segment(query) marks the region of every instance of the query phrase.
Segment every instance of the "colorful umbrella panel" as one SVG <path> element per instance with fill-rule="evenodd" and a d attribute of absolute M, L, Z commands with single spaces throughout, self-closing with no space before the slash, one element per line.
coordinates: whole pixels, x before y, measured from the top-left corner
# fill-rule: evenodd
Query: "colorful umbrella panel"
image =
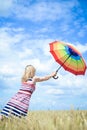
<path fill-rule="evenodd" d="M 50 51 L 56 61 L 56 62 L 60 64 L 60 66 L 57 70 L 57 71 L 62 67 L 66 70 L 76 75 L 84 75 L 86 70 L 86 64 L 83 58 L 82 57 L 81 53 L 73 46 L 70 44 L 66 44 L 62 42 L 54 41 L 56 42 L 53 42 L 49 44 L 50 46 Z"/>

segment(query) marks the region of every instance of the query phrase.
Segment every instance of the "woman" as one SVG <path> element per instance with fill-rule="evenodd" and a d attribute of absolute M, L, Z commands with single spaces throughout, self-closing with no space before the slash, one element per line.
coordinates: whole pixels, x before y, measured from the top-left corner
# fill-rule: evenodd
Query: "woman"
<path fill-rule="evenodd" d="M 24 74 L 21 81 L 22 82 L 21 87 L 17 93 L 10 99 L 1 112 L 0 118 L 2 119 L 4 117 L 2 116 L 9 117 L 15 116 L 19 117 L 26 116 L 28 111 L 29 103 L 31 96 L 35 89 L 36 82 L 40 82 L 48 80 L 54 76 L 56 76 L 56 74 L 58 73 L 54 72 L 49 75 L 43 77 L 39 77 L 35 76 L 36 69 L 31 65 L 27 65 L 25 68 Z"/>

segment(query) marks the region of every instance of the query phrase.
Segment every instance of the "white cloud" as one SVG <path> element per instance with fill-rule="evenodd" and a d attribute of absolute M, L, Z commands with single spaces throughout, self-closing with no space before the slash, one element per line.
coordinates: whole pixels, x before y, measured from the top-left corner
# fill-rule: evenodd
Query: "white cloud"
<path fill-rule="evenodd" d="M 18 75 L 19 76 L 21 74 L 22 70 L 23 67 L 20 65 L 21 64 L 16 62 L 15 64 L 15 61 L 11 62 L 13 61 L 9 62 L 7 60 L 4 64 L 3 62 L 1 66 L 0 64 L 0 71 L 1 75 L 6 75 L 8 78 L 10 76 L 11 79 L 11 76 L 17 76 Z M 19 66 L 19 67 L 18 68 L 18 66 Z M 20 66 L 21 66 L 21 67 L 20 68 Z"/>
<path fill-rule="evenodd" d="M 9 1 L 5 0 L 0 0 L 0 16 L 3 16 L 7 17 L 11 14 L 14 0 L 7 0 Z"/>
<path fill-rule="evenodd" d="M 7 76 L 14 75 L 16 78 L 18 74 L 19 77 L 23 71 L 24 67 L 28 64 L 30 64 L 34 65 L 37 69 L 38 72 L 48 73 L 49 75 L 49 73 L 52 69 L 54 62 L 52 58 L 51 60 L 51 55 L 49 51 L 49 43 L 51 39 L 43 40 L 45 39 L 40 40 L 38 39 L 32 40 L 34 39 L 29 39 L 28 35 L 26 34 L 22 28 L 14 28 L 8 27 L 4 27 L 0 29 L 0 34 L 1 32 L 0 39 L 0 56 L 1 60 L 0 69 L 0 73 L 3 75 L 9 75 Z"/>
<path fill-rule="evenodd" d="M 68 71 L 67 74 L 62 75 L 64 74 L 59 75 L 59 80 L 57 84 L 59 85 L 57 86 L 65 87 L 74 88 L 78 87 L 76 88 L 81 88 L 82 86 L 86 87 L 87 86 L 86 82 L 87 78 L 86 74 L 87 76 L 87 72 L 85 75 L 80 76 L 76 76 L 72 74 L 71 75 Z"/>
<path fill-rule="evenodd" d="M 16 16 L 20 18 L 24 18 L 31 19 L 33 21 L 37 21 L 48 20 L 52 20 L 54 21 L 56 19 L 63 19 L 61 18 L 67 19 L 65 18 L 69 19 L 70 16 L 72 18 L 71 12 L 70 10 L 77 5 L 77 1 L 75 2 L 76 1 L 72 2 L 68 2 L 70 1 L 64 2 L 62 1 L 61 3 L 57 2 L 48 2 L 50 3 L 46 2 L 38 2 L 29 6 L 30 7 L 25 7 L 21 5 L 20 7 L 20 5 L 16 6 L 16 11 L 15 9 Z"/>
<path fill-rule="evenodd" d="M 0 28 L 0 35 L 1 33 L 0 38 L 0 52 L 8 54 L 9 53 L 5 53 L 11 51 L 11 46 L 15 44 L 16 43 L 21 42 L 19 41 L 23 40 L 24 35 L 22 33 L 23 30 L 22 29 L 20 30 L 20 28 L 18 29 L 16 29 L 8 27 L 4 27 Z M 12 31 L 15 30 L 15 32 Z M 19 30 L 21 31 L 20 33 Z M 12 35 L 12 33 L 13 33 L 13 34 Z"/>
<path fill-rule="evenodd" d="M 2 16 L 7 17 L 11 15 L 11 16 L 13 15 L 17 17 L 17 18 L 30 19 L 32 21 L 36 21 L 51 20 L 53 21 L 61 19 L 66 20 L 67 18 L 67 21 L 71 21 L 71 20 L 73 16 L 71 12 L 72 9 L 76 6 L 78 6 L 78 2 L 77 0 L 73 1 L 66 1 L 56 2 L 58 1 L 50 2 L 52 1 L 48 2 L 43 2 L 39 1 L 35 3 L 31 4 L 28 2 L 27 1 L 23 2 L 19 2 L 15 0 L 8 0 L 8 2 L 5 0 L 1 1 L 0 2 L 0 13 L 1 11 L 0 16 Z"/>
<path fill-rule="evenodd" d="M 37 70 L 37 72 L 41 72 L 49 74 L 50 72 L 51 70 L 52 72 L 53 61 L 51 60 L 45 61 L 45 60 L 41 62 L 41 60 L 37 58 L 33 58 L 35 59 L 29 59 L 31 60 L 27 59 L 22 61 L 24 62 L 20 63 L 24 66 L 27 66 L 25 65 L 30 64 L 34 65 L 34 66 Z"/>
<path fill-rule="evenodd" d="M 32 55 L 33 53 L 33 51 L 32 50 L 27 48 L 23 48 L 24 50 L 20 52 L 17 52 L 18 57 L 22 59 L 22 58 L 26 58 L 28 55 Z"/>
<path fill-rule="evenodd" d="M 64 94 L 64 91 L 60 89 L 56 89 L 53 88 L 48 90 L 45 92 L 48 94 L 56 95 L 54 94 Z"/>
<path fill-rule="evenodd" d="M 56 80 L 52 79 L 48 82 L 49 86 L 48 87 L 47 85 L 42 87 L 45 88 L 45 90 L 46 94 L 57 95 L 55 96 L 59 95 L 57 96 L 61 95 L 63 98 L 63 95 L 70 96 L 70 95 L 73 96 L 77 96 L 86 94 L 87 90 L 87 83 L 86 85 L 87 78 L 87 74 L 84 76 L 82 76 L 78 77 L 80 76 L 75 76 L 71 74 L 63 74 L 65 75 L 61 74 L 63 75 L 58 74 L 59 76 L 60 77 Z"/>
<path fill-rule="evenodd" d="M 83 37 L 84 37 L 85 33 L 85 30 L 80 29 L 78 33 L 78 36 Z"/>
<path fill-rule="evenodd" d="M 87 25 L 83 25 L 85 26 L 80 26 L 79 29 L 78 33 L 77 33 L 79 37 L 83 37 L 86 36 Z M 84 20 L 82 21 L 80 21 L 80 23 L 84 22 Z"/>
<path fill-rule="evenodd" d="M 87 43 L 85 44 L 77 43 L 77 45 L 76 45 L 78 49 L 81 53 L 86 53 L 87 51 Z"/>

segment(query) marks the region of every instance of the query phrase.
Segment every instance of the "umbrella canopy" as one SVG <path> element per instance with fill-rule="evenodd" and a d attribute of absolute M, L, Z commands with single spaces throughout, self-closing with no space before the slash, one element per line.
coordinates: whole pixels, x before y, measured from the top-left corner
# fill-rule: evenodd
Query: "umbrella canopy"
<path fill-rule="evenodd" d="M 84 75 L 86 70 L 86 64 L 83 58 L 82 57 L 81 53 L 73 46 L 70 44 L 66 44 L 62 42 L 58 41 L 54 41 L 56 42 L 53 42 L 49 44 L 50 46 L 50 51 L 56 61 L 56 62 L 60 64 L 60 67 L 55 71 L 58 72 L 58 70 L 62 67 L 66 70 L 76 75 Z"/>

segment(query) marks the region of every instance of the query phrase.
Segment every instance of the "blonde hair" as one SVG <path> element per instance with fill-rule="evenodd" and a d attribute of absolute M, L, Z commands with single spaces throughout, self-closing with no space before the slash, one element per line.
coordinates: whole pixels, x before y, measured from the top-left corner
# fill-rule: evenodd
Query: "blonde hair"
<path fill-rule="evenodd" d="M 22 82 L 26 82 L 29 78 L 33 78 L 35 74 L 36 69 L 31 65 L 27 65 L 25 68 L 25 71 L 23 76 L 21 80 Z"/>

